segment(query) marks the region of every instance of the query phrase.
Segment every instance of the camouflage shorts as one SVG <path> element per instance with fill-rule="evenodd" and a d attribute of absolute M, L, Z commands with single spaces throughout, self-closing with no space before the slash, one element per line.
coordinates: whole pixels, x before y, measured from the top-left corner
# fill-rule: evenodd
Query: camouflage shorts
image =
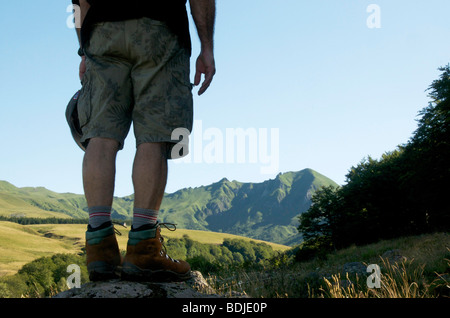
<path fill-rule="evenodd" d="M 193 113 L 192 86 L 190 82 L 190 56 L 179 44 L 177 38 L 163 22 L 142 18 L 143 19 L 100 23 L 95 25 L 89 42 L 84 49 L 86 56 L 86 71 L 82 80 L 82 88 L 78 104 L 80 124 L 83 132 L 82 142 L 86 144 L 92 138 L 99 137 L 115 139 L 119 142 L 122 150 L 132 122 L 137 145 L 149 142 L 164 142 L 173 145 L 179 140 L 172 140 L 172 132 L 177 128 L 183 128 L 192 131 Z"/>

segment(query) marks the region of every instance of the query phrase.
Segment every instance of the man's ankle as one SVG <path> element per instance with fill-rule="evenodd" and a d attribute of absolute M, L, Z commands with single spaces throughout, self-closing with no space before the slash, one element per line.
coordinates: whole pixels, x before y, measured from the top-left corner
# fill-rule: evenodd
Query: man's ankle
<path fill-rule="evenodd" d="M 105 223 L 107 222 L 111 222 L 111 210 L 112 208 L 108 206 L 97 206 L 93 207 L 89 207 L 88 209 L 89 213 L 89 224 L 93 229 L 97 228 L 101 226 Z"/>
<path fill-rule="evenodd" d="M 96 227 L 94 227 L 90 224 L 88 224 L 88 231 L 91 232 L 101 230 L 112 226 L 112 221 L 108 221 Z"/>
<path fill-rule="evenodd" d="M 132 226 L 135 230 L 139 229 L 143 226 L 149 226 L 153 227 L 157 222 L 159 211 L 157 210 L 150 209 L 134 208 L 133 211 L 133 217 Z"/>

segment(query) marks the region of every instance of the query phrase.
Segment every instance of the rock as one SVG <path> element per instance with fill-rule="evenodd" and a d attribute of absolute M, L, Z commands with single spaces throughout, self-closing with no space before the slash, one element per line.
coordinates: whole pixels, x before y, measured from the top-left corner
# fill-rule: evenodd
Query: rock
<path fill-rule="evenodd" d="M 343 265 L 342 270 L 343 273 L 356 274 L 359 276 L 367 275 L 367 267 L 363 264 L 360 262 L 351 262 Z"/>
<path fill-rule="evenodd" d="M 407 259 L 405 256 L 401 255 L 401 251 L 398 249 L 392 249 L 394 250 L 389 250 L 382 254 L 384 255 L 380 256 L 384 259 L 388 260 L 390 264 L 396 263 L 400 263 L 406 261 Z"/>
<path fill-rule="evenodd" d="M 90 282 L 83 285 L 79 288 L 74 288 L 55 295 L 54 298 L 219 298 L 224 297 L 217 294 L 213 288 L 207 283 L 200 272 L 196 271 L 192 271 L 190 279 L 184 282 L 171 282 L 167 283 L 145 282 L 137 282 L 125 281 L 117 279 L 99 282 Z"/>

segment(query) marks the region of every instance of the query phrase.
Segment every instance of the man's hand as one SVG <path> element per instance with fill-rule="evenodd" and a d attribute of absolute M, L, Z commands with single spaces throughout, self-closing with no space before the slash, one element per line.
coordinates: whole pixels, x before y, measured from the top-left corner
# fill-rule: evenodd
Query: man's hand
<path fill-rule="evenodd" d="M 86 71 L 86 63 L 85 65 L 86 61 L 85 56 L 82 56 L 82 58 L 79 68 L 79 75 L 80 81 L 81 81 Z"/>
<path fill-rule="evenodd" d="M 214 54 L 212 50 L 206 50 L 201 52 L 196 62 L 196 71 L 194 81 L 194 85 L 199 85 L 201 80 L 201 74 L 205 74 L 204 80 L 199 90 L 198 95 L 202 95 L 206 91 L 210 85 L 216 72 L 215 62 L 214 58 Z"/>
<path fill-rule="evenodd" d="M 195 85 L 199 85 L 201 80 L 201 75 L 205 73 L 205 78 L 197 95 L 202 95 L 209 87 L 216 72 L 213 49 L 214 47 L 214 36 L 215 14 L 216 7 L 215 0 L 190 0 L 191 13 L 193 17 L 201 43 L 201 52 L 196 62 L 196 72 L 194 82 Z"/>

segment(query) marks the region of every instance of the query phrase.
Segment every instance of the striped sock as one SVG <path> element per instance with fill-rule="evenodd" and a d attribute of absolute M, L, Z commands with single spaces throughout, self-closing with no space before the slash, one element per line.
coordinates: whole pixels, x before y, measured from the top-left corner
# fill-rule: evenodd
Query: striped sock
<path fill-rule="evenodd" d="M 132 224 L 134 229 L 136 229 L 142 226 L 142 225 L 151 224 L 156 224 L 159 211 L 150 209 L 134 208 L 133 211 L 133 220 Z"/>
<path fill-rule="evenodd" d="M 90 207 L 88 208 L 89 214 L 89 225 L 93 228 L 99 227 L 101 225 L 106 222 L 111 221 L 111 209 L 113 208 L 106 206 L 97 206 L 95 207 Z"/>

